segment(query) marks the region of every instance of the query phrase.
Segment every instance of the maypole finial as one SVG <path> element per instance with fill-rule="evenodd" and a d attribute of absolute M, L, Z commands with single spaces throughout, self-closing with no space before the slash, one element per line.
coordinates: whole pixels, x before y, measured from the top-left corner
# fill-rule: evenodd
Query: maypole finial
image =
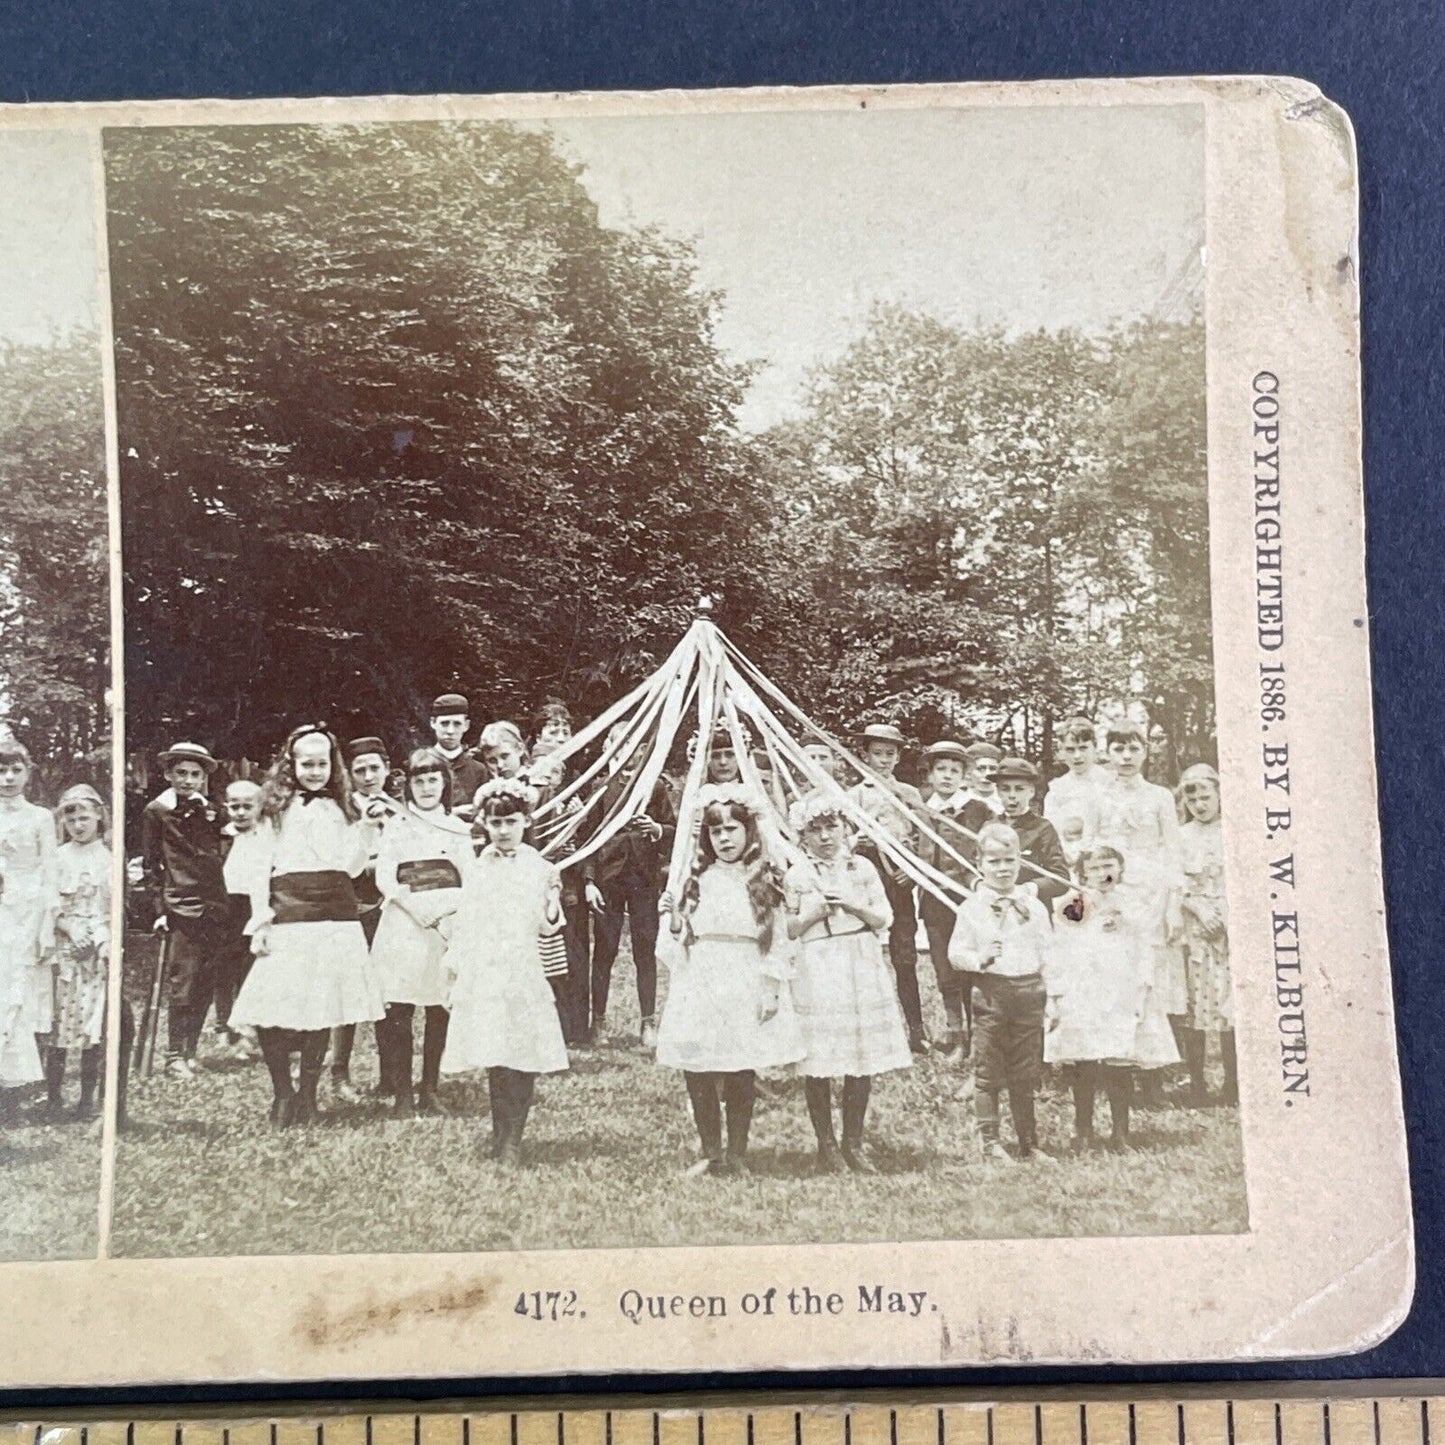
<path fill-rule="evenodd" d="M 695 609 L 698 616 L 704 618 L 710 618 L 714 607 L 714 600 L 711 594 L 704 593 L 699 596 Z"/>

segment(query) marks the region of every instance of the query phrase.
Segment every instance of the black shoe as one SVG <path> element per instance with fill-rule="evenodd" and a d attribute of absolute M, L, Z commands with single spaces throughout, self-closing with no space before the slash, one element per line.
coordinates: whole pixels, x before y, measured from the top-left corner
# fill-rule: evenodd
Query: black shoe
<path fill-rule="evenodd" d="M 862 1174 L 876 1174 L 878 1170 L 865 1151 L 861 1143 L 844 1145 L 841 1152 L 844 1163 L 850 1171 Z"/>
<path fill-rule="evenodd" d="M 919 1056 L 928 1054 L 932 1048 L 926 1035 L 920 1030 L 909 1032 L 909 1047 L 912 1054 Z"/>
<path fill-rule="evenodd" d="M 391 1108 L 391 1115 L 396 1118 L 412 1118 L 416 1112 L 410 1093 L 398 1093 Z"/>
<path fill-rule="evenodd" d="M 830 1141 L 819 1146 L 815 1160 L 813 1172 L 818 1175 L 838 1174 L 846 1168 L 844 1157 L 836 1143 Z"/>

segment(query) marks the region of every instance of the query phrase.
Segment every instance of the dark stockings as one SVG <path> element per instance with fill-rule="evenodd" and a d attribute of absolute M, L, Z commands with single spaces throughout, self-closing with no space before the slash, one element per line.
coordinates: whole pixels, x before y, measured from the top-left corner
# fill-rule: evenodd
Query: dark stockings
<path fill-rule="evenodd" d="M 704 1155 L 715 1165 L 741 1166 L 746 1155 L 756 1093 L 756 1074 L 751 1070 L 724 1073 L 685 1072 L 685 1078 Z M 727 1144 L 724 1150 L 722 1137 L 724 1112 L 726 1117 Z"/>
<path fill-rule="evenodd" d="M 1134 1081 L 1132 1068 L 1093 1061 L 1073 1065 L 1072 1087 L 1075 1115 L 1075 1144 L 1086 1144 L 1094 1140 L 1094 1107 L 1096 1094 L 1101 1086 L 1109 1102 L 1111 1118 L 1111 1146 L 1120 1149 L 1126 1147 L 1129 1140 L 1130 1110 Z"/>
<path fill-rule="evenodd" d="M 194 1059 L 197 1049 L 208 1005 L 171 1005 L 168 1010 L 167 1021 L 167 1059 Z"/>
<path fill-rule="evenodd" d="M 1205 1070 L 1207 1038 L 1206 1031 L 1191 1028 L 1181 1030 L 1182 1036 L 1180 1047 L 1187 1066 L 1190 1082 L 1190 1102 L 1196 1105 L 1207 1103 L 1208 1095 Z M 1220 1030 L 1221 1059 L 1224 1073 L 1224 1085 L 1219 1102 L 1229 1105 L 1238 1104 L 1238 1070 L 1234 1030 Z"/>
<path fill-rule="evenodd" d="M 409 1003 L 387 1004 L 386 1017 L 377 1024 L 378 1049 L 380 1057 L 383 1092 L 395 1096 L 397 1114 L 410 1114 L 413 1110 L 413 1022 L 416 1006 Z M 443 1006 L 425 1006 L 425 1019 L 421 1083 L 414 1103 L 424 1112 L 432 1112 L 437 1108 L 436 1094 L 449 1023 L 449 1013 Z"/>
<path fill-rule="evenodd" d="M 80 1061 L 80 1089 L 79 1112 L 81 1117 L 92 1117 L 95 1112 L 101 1069 L 104 1057 L 104 1049 L 102 1045 L 94 1045 L 82 1049 Z"/>
<path fill-rule="evenodd" d="M 81 1088 L 78 1112 L 80 1118 L 94 1117 L 100 1072 L 104 1055 L 103 1045 L 92 1045 L 81 1050 L 79 1071 Z M 46 1114 L 52 1118 L 59 1117 L 63 1109 L 63 1089 L 67 1063 L 67 1050 L 57 1047 L 47 1047 L 43 1054 L 46 1091 Z"/>
<path fill-rule="evenodd" d="M 262 1028 L 257 1030 L 259 1047 L 271 1078 L 273 1089 L 272 1122 L 282 1126 L 313 1121 L 318 1116 L 317 1091 L 329 1042 L 329 1030 L 293 1030 L 274 1028 Z M 300 1053 L 299 1080 L 293 1089 L 290 1060 L 292 1053 Z"/>
<path fill-rule="evenodd" d="M 535 1074 L 502 1067 L 488 1068 L 488 1081 L 493 1132 L 491 1155 L 506 1164 L 516 1165 L 520 1160 L 520 1144 L 534 1096 Z"/>
<path fill-rule="evenodd" d="M 1197 1105 L 1204 1103 L 1207 1097 L 1205 1070 L 1207 1036 L 1204 1030 L 1186 1027 L 1176 1030 L 1180 1040 L 1180 1047 L 1189 1077 L 1190 1103 Z"/>

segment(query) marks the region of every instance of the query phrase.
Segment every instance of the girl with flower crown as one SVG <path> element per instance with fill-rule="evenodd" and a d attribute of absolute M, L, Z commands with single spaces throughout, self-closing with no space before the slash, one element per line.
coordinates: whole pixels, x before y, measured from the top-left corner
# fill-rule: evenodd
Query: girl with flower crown
<path fill-rule="evenodd" d="M 879 871 L 869 859 L 854 855 L 848 845 L 843 812 L 837 797 L 818 793 L 801 802 L 795 814 L 805 855 L 790 867 L 786 882 L 789 937 L 799 942 L 793 995 L 806 1052 L 796 1071 L 804 1077 L 807 1106 L 817 1141 L 817 1173 L 833 1173 L 844 1167 L 863 1174 L 875 1172 L 861 1146 L 873 1075 L 911 1066 L 909 1039 L 881 942 L 892 924 L 892 913 Z M 842 1146 L 840 1151 L 832 1114 L 831 1079 L 842 1078 Z"/>
<path fill-rule="evenodd" d="M 76 1118 L 93 1119 L 103 1054 L 102 1037 L 106 1005 L 109 935 L 111 855 L 106 840 L 108 814 L 100 794 L 88 784 L 78 784 L 63 792 L 56 807 L 58 898 L 55 949 L 49 961 L 54 975 L 54 1024 L 46 1063 L 47 1109 L 52 1118 L 60 1117 L 68 1051 L 79 1053 L 80 1097 Z"/>
<path fill-rule="evenodd" d="M 476 790 L 476 815 L 489 841 L 465 873 L 446 958 L 450 1023 L 440 1070 L 447 1074 L 487 1070 L 493 1133 L 491 1155 L 507 1169 L 521 1164 L 521 1142 L 534 1094 L 536 1075 L 567 1070 L 568 1055 L 552 991 L 544 971 L 543 940 L 556 936 L 563 926 L 561 878 L 557 868 L 524 840 L 537 799 L 536 790 L 521 779 L 498 776 Z"/>
<path fill-rule="evenodd" d="M 272 1122 L 280 1127 L 309 1122 L 317 1117 L 317 1090 L 332 1027 L 383 1019 L 386 1006 L 371 965 L 353 881 L 367 868 L 371 837 L 361 822 L 337 739 L 320 724 L 293 729 L 264 781 L 259 829 L 265 856 L 252 871 L 250 935 L 254 962 L 232 1008 L 233 1027 L 253 1026 L 273 1083 Z M 291 1054 L 300 1054 L 299 1075 L 293 1086 Z"/>
<path fill-rule="evenodd" d="M 759 826 L 758 801 L 742 786 L 709 784 L 701 790 L 699 831 L 693 863 L 679 900 L 665 892 L 659 906 L 670 924 L 660 952 L 671 968 L 670 987 L 658 1032 L 656 1062 L 683 1071 L 705 1159 L 692 1172 L 743 1174 L 758 1071 L 795 1063 L 806 1053 L 788 986 L 791 975 L 781 870 L 768 855 Z"/>

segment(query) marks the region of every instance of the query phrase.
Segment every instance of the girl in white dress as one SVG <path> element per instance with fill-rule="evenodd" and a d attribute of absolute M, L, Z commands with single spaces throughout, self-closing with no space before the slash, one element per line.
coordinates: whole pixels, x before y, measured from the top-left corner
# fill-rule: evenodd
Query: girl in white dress
<path fill-rule="evenodd" d="M 54 1018 L 49 1053 L 46 1060 L 47 1108 L 52 1117 L 60 1117 L 68 1053 L 73 1050 L 79 1054 L 80 1098 L 76 1118 L 93 1119 L 102 1061 L 109 953 L 111 856 L 105 837 L 107 813 L 99 793 L 87 784 L 76 785 L 63 792 L 56 809 L 57 831 L 63 835 L 58 848 L 58 910 L 56 920 L 56 945 L 50 961 L 54 977 Z"/>
<path fill-rule="evenodd" d="M 1188 993 L 1188 1013 L 1182 1043 L 1191 1080 L 1191 1103 L 1206 1103 L 1205 1056 L 1208 1032 L 1219 1033 L 1225 1078 L 1221 1102 L 1234 1105 L 1239 1099 L 1224 876 L 1219 777 L 1214 768 L 1201 762 L 1186 769 L 1180 779 L 1180 794 L 1189 816 L 1180 829 L 1185 886 L 1182 900 Z"/>
<path fill-rule="evenodd" d="M 493 1131 L 491 1155 L 509 1169 L 521 1164 L 520 1145 L 534 1094 L 536 1074 L 566 1071 L 569 1060 L 552 992 L 543 970 L 542 941 L 562 928 L 561 881 L 557 868 L 523 840 L 537 799 L 535 789 L 521 780 L 496 777 L 476 792 L 477 815 L 489 842 L 466 870 L 445 961 L 451 980 L 448 997 L 451 1018 L 440 1071 L 449 1074 L 487 1069 Z"/>
<path fill-rule="evenodd" d="M 656 1063 L 683 1070 L 705 1159 L 691 1171 L 727 1175 L 743 1173 L 756 1091 L 756 1071 L 796 1063 L 806 1053 L 788 986 L 792 976 L 785 920 L 781 915 L 784 892 L 781 871 L 764 850 L 757 811 L 761 805 L 742 785 L 705 785 L 700 794 L 700 826 L 694 860 L 680 900 L 665 892 L 659 906 L 670 925 L 663 935 L 658 956 L 671 967 L 670 986 L 658 1031 Z M 723 1143 L 723 1113 L 727 1121 L 726 1148 Z"/>
<path fill-rule="evenodd" d="M 233 1004 L 231 1024 L 254 1027 L 273 1085 L 272 1122 L 280 1127 L 309 1122 L 317 1117 L 317 1089 L 332 1027 L 383 1018 L 384 1000 L 371 967 L 353 882 L 368 865 L 369 837 L 359 818 L 337 739 L 319 724 L 293 730 L 264 782 L 260 829 L 266 864 L 253 869 L 250 930 L 254 962 Z M 293 1087 L 291 1054 L 300 1055 L 299 1075 Z"/>
<path fill-rule="evenodd" d="M 25 795 L 32 767 L 29 753 L 8 728 L 0 724 L 0 1028 L 0 1086 L 14 1088 L 43 1078 L 42 1056 L 53 1021 L 52 974 L 48 957 L 55 944 L 54 924 L 58 900 L 55 822 L 48 810 L 30 802 Z"/>
<path fill-rule="evenodd" d="M 869 859 L 854 855 L 847 845 L 844 817 L 837 797 L 817 792 L 797 805 L 795 815 L 806 856 L 790 867 L 786 885 L 789 937 L 798 941 L 792 993 L 806 1052 L 796 1071 L 803 1076 L 807 1106 L 817 1142 L 816 1172 L 833 1173 L 844 1167 L 863 1173 L 876 1172 L 861 1147 L 873 1075 L 911 1066 L 912 1056 L 892 977 L 881 949 L 893 920 L 879 870 Z M 831 1079 L 842 1077 L 842 1146 L 840 1151 L 832 1117 Z"/>
<path fill-rule="evenodd" d="M 1077 889 L 1060 900 L 1055 916 L 1055 947 L 1046 1020 L 1044 1062 L 1069 1065 L 1075 1113 L 1073 1150 L 1083 1151 L 1095 1145 L 1094 1109 L 1097 1090 L 1104 1090 L 1112 1112 L 1109 1147 L 1119 1153 L 1129 1147 L 1130 1112 L 1135 1069 L 1156 1069 L 1177 1062 L 1179 1057 L 1166 1015 L 1150 1005 L 1156 975 L 1150 928 L 1126 886 L 1126 861 L 1118 850 L 1106 844 L 1084 850 L 1076 863 Z"/>
<path fill-rule="evenodd" d="M 390 816 L 382 832 L 376 858 L 376 883 L 384 901 L 370 954 L 386 1004 L 386 1019 L 376 1027 L 384 1088 L 395 1095 L 394 1111 L 399 1117 L 440 1112 L 436 1092 L 448 1026 L 444 961 L 453 918 L 460 898 L 462 878 L 474 855 L 468 825 L 452 817 L 446 804 L 452 787 L 450 768 L 437 750 L 425 747 L 412 752 L 406 764 L 406 810 Z M 413 1019 L 418 1007 L 424 1010 L 423 1062 L 419 1092 L 413 1100 Z"/>
<path fill-rule="evenodd" d="M 1147 754 L 1147 736 L 1141 723 L 1119 718 L 1106 726 L 1106 745 L 1112 775 L 1100 790 L 1096 842 L 1114 847 L 1124 856 L 1128 879 L 1121 885 L 1152 949 L 1155 975 L 1147 1007 L 1179 1027 L 1187 1010 L 1187 989 L 1182 945 L 1183 923 L 1182 905 L 1183 875 L 1177 807 L 1171 790 L 1145 780 L 1141 771 Z M 1161 1078 L 1156 1074 L 1148 1076 L 1142 1096 L 1145 1103 L 1159 1103 Z"/>
<path fill-rule="evenodd" d="M 386 1002 L 386 1018 L 375 1029 L 384 1089 L 394 1095 L 393 1114 L 440 1113 L 435 1091 L 447 1042 L 447 944 L 461 891 L 462 874 L 472 862 L 471 829 L 450 813 L 446 802 L 451 792 L 451 770 L 437 749 L 421 747 L 406 760 L 406 809 L 387 818 L 376 856 L 376 885 L 381 895 L 381 915 L 371 947 L 371 963 Z M 425 1010 L 426 1024 L 422 1037 L 422 1087 L 412 1102 L 412 1021 L 418 1009 Z"/>

